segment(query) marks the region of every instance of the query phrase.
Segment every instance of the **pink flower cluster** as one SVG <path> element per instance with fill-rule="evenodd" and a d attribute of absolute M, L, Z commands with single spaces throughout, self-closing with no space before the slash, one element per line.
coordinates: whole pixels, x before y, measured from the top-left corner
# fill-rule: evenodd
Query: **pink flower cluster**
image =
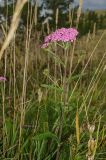
<path fill-rule="evenodd" d="M 4 77 L 0 76 L 0 81 L 5 81 L 8 80 Z"/>
<path fill-rule="evenodd" d="M 43 43 L 42 48 L 44 48 L 48 46 L 49 44 L 49 43 L 58 41 L 67 42 L 71 41 L 72 43 L 75 39 L 76 41 L 76 36 L 78 35 L 78 31 L 76 29 L 72 28 L 60 28 L 62 29 L 57 29 L 56 31 L 45 37 L 44 41 L 44 45 Z"/>

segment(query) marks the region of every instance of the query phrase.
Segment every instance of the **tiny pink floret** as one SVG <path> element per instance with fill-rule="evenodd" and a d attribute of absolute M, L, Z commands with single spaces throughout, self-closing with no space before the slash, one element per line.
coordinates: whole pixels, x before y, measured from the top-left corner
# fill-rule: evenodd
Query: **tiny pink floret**
<path fill-rule="evenodd" d="M 7 79 L 6 78 L 1 76 L 0 79 L 0 81 L 6 81 Z"/>
<path fill-rule="evenodd" d="M 56 31 L 45 37 L 44 41 L 44 45 L 43 43 L 42 48 L 44 48 L 48 47 L 49 43 L 54 42 L 60 42 L 58 41 L 67 42 L 74 42 L 72 41 L 76 40 L 76 36 L 78 35 L 78 31 L 74 28 L 60 28 L 62 29 L 57 29 Z"/>

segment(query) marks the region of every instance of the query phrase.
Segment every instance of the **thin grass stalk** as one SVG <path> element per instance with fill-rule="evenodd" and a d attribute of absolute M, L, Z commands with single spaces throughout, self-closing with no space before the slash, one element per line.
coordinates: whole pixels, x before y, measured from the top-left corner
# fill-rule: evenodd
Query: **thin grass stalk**
<path fill-rule="evenodd" d="M 16 45 L 15 42 L 16 44 L 15 39 L 15 34 L 16 34 L 14 31 L 13 40 L 13 65 L 12 63 L 13 67 L 13 89 L 14 87 L 13 92 L 13 99 L 14 103 L 13 101 L 14 105 L 14 111 L 13 115 L 14 119 L 14 123 L 15 123 L 16 117 L 16 74 L 15 76 L 16 68 L 16 54 L 15 56 L 16 52 L 15 54 L 16 49 Z M 12 0 L 13 6 L 13 15 L 15 11 L 15 5 L 13 4 L 15 4 L 14 0 Z M 13 131 L 14 133 L 14 129 L 13 127 Z M 11 56 L 11 58 L 12 58 L 12 57 Z"/>
<path fill-rule="evenodd" d="M 35 26 L 36 27 L 38 20 L 38 3 L 36 2 L 34 9 L 34 15 L 32 21 L 32 27 L 33 25 L 33 21 L 35 25 Z M 35 46 L 35 58 L 36 64 L 35 62 L 36 66 L 36 71 L 37 79 L 37 83 L 39 80 L 38 67 L 38 52 L 36 52 L 36 43 Z M 35 38 L 36 40 L 36 33 L 34 39 Z M 36 28 L 35 28 L 35 32 L 36 32 Z"/>
<path fill-rule="evenodd" d="M 88 105 L 86 105 L 86 102 L 87 98 L 86 101 L 84 96 L 83 100 L 84 99 L 79 112 L 80 114 L 83 109 L 84 106 L 86 115 L 87 123 L 88 124 L 89 124 L 88 111 L 90 107 L 94 93 L 96 89 L 96 87 L 100 81 L 100 79 L 103 74 L 103 71 L 100 76 L 99 74 L 99 78 L 97 78 L 97 83 L 96 80 L 95 80 L 94 84 L 91 89 L 90 99 L 88 103 Z M 93 122 L 94 122 L 94 121 L 93 120 Z"/>
<path fill-rule="evenodd" d="M 54 64 L 55 62 L 54 71 L 54 80 L 56 84 L 57 81 L 57 67 L 56 58 L 55 60 Z M 55 42 L 55 53 L 54 53 L 56 57 L 57 55 L 57 44 Z M 57 97 L 57 93 L 55 88 L 55 93 L 54 94 L 55 98 L 55 102 L 56 104 Z"/>
<path fill-rule="evenodd" d="M 15 123 L 16 115 L 16 109 L 17 111 L 16 104 L 16 52 L 15 39 L 15 34 L 14 36 L 14 40 L 13 53 L 13 81 L 14 85 L 13 83 L 14 89 L 14 121 Z"/>
<path fill-rule="evenodd" d="M 97 98 L 100 97 L 103 92 L 104 88 L 105 88 L 106 82 L 104 82 L 101 88 L 101 89 L 98 94 Z M 100 107 L 96 112 L 94 116 L 93 121 L 95 121 L 97 115 L 101 108 L 101 105 Z M 106 103 L 105 102 L 105 94 L 103 100 L 102 104 Z"/>
<path fill-rule="evenodd" d="M 1 25 L 0 25 L 5 38 L 6 38 L 7 35 L 6 30 L 3 25 L 2 23 Z"/>
<path fill-rule="evenodd" d="M 100 75 L 97 79 L 98 80 L 94 86 L 92 88 L 93 92 L 92 90 L 92 95 L 93 97 L 93 93 L 96 89 L 98 84 L 99 83 L 102 76 L 104 72 L 103 69 Z M 89 109 L 90 105 L 90 103 L 89 103 L 87 111 Z"/>
<path fill-rule="evenodd" d="M 82 10 L 83 2 L 83 0 L 79 0 L 79 7 L 77 13 L 76 28 L 78 28 L 80 18 Z"/>
<path fill-rule="evenodd" d="M 64 96 L 63 94 L 64 99 L 63 97 L 64 107 L 68 106 L 67 105 L 68 91 L 67 77 L 67 71 L 68 57 L 68 50 L 69 49 L 65 50 L 65 58 L 64 56 L 65 62 L 64 75 L 63 81 L 63 85 L 64 93 L 63 92 Z"/>
<path fill-rule="evenodd" d="M 48 36 L 50 34 L 50 30 L 49 21 L 48 19 L 47 22 L 44 24 L 46 24 L 47 32 Z"/>
<path fill-rule="evenodd" d="M 71 74 L 72 70 L 72 68 L 73 64 L 72 66 L 73 62 L 74 54 L 76 45 L 76 41 L 74 41 L 72 49 L 72 52 L 70 52 L 71 61 L 70 62 L 70 78 L 71 76 L 72 72 Z M 79 7 L 77 13 L 76 27 L 77 29 L 78 27 L 81 14 L 82 7 L 83 3 L 83 0 L 80 0 Z M 69 83 L 68 85 L 68 90 L 69 88 Z"/>
<path fill-rule="evenodd" d="M 93 156 L 94 158 L 95 156 L 98 145 L 99 137 L 100 127 L 101 121 L 101 117 L 100 115 L 99 122 L 97 131 L 96 138 L 96 142 L 94 151 Z"/>
<path fill-rule="evenodd" d="M 6 87 L 5 81 L 3 85 L 2 96 L 2 102 L 3 110 L 2 108 L 3 113 L 2 111 L 3 121 L 3 157 L 5 157 L 5 153 L 6 145 L 7 141 L 6 143 L 7 139 L 7 136 L 6 138 L 7 134 L 6 122 L 5 109 L 5 93 L 6 95 L 5 91 Z M 7 60 L 7 56 L 5 54 L 5 61 L 4 65 L 5 63 L 4 72 L 4 77 L 6 77 L 7 69 L 7 62 L 6 64 Z"/>
<path fill-rule="evenodd" d="M 80 143 L 80 133 L 79 120 L 79 115 L 78 110 L 77 108 L 76 117 L 76 133 L 77 141 L 77 145 L 81 144 Z"/>
<path fill-rule="evenodd" d="M 56 30 L 58 28 L 58 24 L 59 12 L 59 8 L 57 8 L 56 11 L 56 16 L 55 20 L 56 26 Z M 55 58 L 55 62 L 54 73 L 54 78 L 55 76 L 54 80 L 56 84 L 57 78 L 57 65 L 56 60 Z M 57 44 L 55 42 L 55 55 L 57 55 Z M 55 94 L 54 92 L 55 99 L 55 103 L 57 98 L 57 93 L 55 88 Z"/>
<path fill-rule="evenodd" d="M 65 61 L 64 72 L 63 85 L 63 89 L 64 91 L 63 92 L 62 101 L 64 105 L 61 107 L 60 114 L 60 123 L 59 134 L 59 138 L 58 138 L 61 143 L 61 139 L 63 131 L 63 125 L 65 116 L 65 112 L 67 105 L 67 99 L 68 95 L 66 94 L 68 94 L 67 89 L 68 85 L 67 87 L 67 69 L 68 55 L 68 49 L 65 49 L 65 55 L 64 53 L 65 58 L 64 56 Z M 56 156 L 56 160 L 59 160 L 60 154 L 60 144 L 59 144 Z"/>
<path fill-rule="evenodd" d="M 82 6 L 83 4 L 83 0 L 80 0 L 79 8 L 78 9 L 77 14 L 76 27 L 77 29 L 78 27 L 78 26 L 81 14 Z M 70 55 L 71 59 L 70 64 L 70 73 L 71 75 L 72 65 L 73 59 L 75 50 L 76 42 L 75 40 L 73 44 L 72 53 Z M 72 18 L 71 17 L 71 19 L 72 19 Z"/>
<path fill-rule="evenodd" d="M 92 79 L 89 85 L 86 93 L 84 97 L 84 104 L 86 102 L 88 97 L 89 97 L 89 94 L 91 96 L 91 92 L 92 92 L 92 94 L 94 93 L 92 91 L 93 91 L 93 89 L 96 83 L 96 80 L 98 83 L 102 75 L 103 75 L 104 72 L 103 67 L 104 67 L 104 64 L 102 64 L 103 61 L 106 54 L 103 56 L 102 60 L 100 62 L 99 66 L 98 66 L 97 70 L 95 72 L 94 76 L 92 77 Z M 83 107 L 83 104 L 81 105 L 81 111 Z M 97 72 L 97 76 L 95 77 L 96 74 Z M 101 64 L 102 64 L 102 65 Z M 90 105 L 90 104 L 89 105 Z"/>
<path fill-rule="evenodd" d="M 29 50 L 29 25 L 30 15 L 29 2 L 28 4 L 28 8 L 27 23 L 27 29 L 26 38 L 26 42 L 25 46 L 26 44 L 25 49 L 26 49 L 25 60 L 24 68 L 23 81 L 22 93 L 22 97 L 21 101 L 22 101 L 21 111 L 20 126 L 19 141 L 19 151 L 21 146 L 22 140 L 22 128 L 24 124 L 25 112 L 25 107 L 26 93 L 27 79 L 27 70 L 28 64 Z"/>
<path fill-rule="evenodd" d="M 6 130 L 5 123 L 6 125 L 5 121 L 6 122 L 5 118 L 6 120 L 5 113 L 5 103 L 4 105 L 5 97 L 5 93 L 3 93 L 4 91 L 2 89 L 2 108 L 4 109 L 2 109 L 3 123 L 3 157 L 5 157 L 5 150 L 6 138 L 5 139 L 6 134 Z"/>
<path fill-rule="evenodd" d="M 6 16 L 5 14 L 6 20 L 5 19 L 6 30 L 6 34 L 8 31 L 8 0 L 5 0 L 6 12 Z"/>
<path fill-rule="evenodd" d="M 91 53 L 91 54 L 88 59 L 88 60 L 83 69 L 81 72 L 81 76 L 83 74 L 87 67 L 89 63 L 97 48 L 102 39 L 105 34 L 105 31 L 104 31 L 101 36 L 97 43 L 96 44 L 92 52 Z M 73 90 L 68 100 L 68 103 L 71 99 L 73 94 L 76 89 L 81 78 L 80 76 L 76 83 L 74 88 L 73 89 Z"/>
<path fill-rule="evenodd" d="M 59 15 L 59 8 L 57 8 L 56 11 L 56 30 L 58 27 Z"/>
<path fill-rule="evenodd" d="M 73 20 L 74 10 L 75 9 L 71 8 L 71 5 L 73 4 L 69 5 L 69 23 L 71 28 L 72 26 Z"/>
<path fill-rule="evenodd" d="M 38 20 L 38 15 L 37 17 L 38 13 L 38 6 L 37 2 L 36 2 L 34 10 L 34 22 L 36 27 Z"/>
<path fill-rule="evenodd" d="M 16 30 L 18 26 L 20 18 L 21 11 L 23 7 L 27 1 L 28 0 L 18 0 L 16 6 L 12 21 L 8 34 L 6 38 L 0 51 L 0 61 L 2 57 L 5 50 L 9 45 L 14 35 L 14 33 Z"/>
<path fill-rule="evenodd" d="M 94 23 L 93 30 L 93 38 L 95 38 L 96 32 L 96 23 Z"/>
<path fill-rule="evenodd" d="M 34 23 L 33 21 L 33 17 L 32 6 L 30 9 L 28 4 L 28 10 L 27 25 L 27 33 L 26 46 L 26 50 L 25 63 L 24 72 L 23 87 L 22 100 L 23 98 L 22 102 L 23 106 L 23 126 L 24 124 L 25 110 L 26 95 L 26 91 L 27 87 L 26 89 L 27 85 L 27 77 L 28 63 L 29 56 L 30 42 L 31 35 L 32 27 Z M 29 158 L 32 159 L 31 156 L 32 158 L 32 140 L 31 138 L 31 142 L 30 151 Z"/>
<path fill-rule="evenodd" d="M 69 5 L 69 23 L 71 24 L 72 19 L 71 14 L 71 5 Z"/>
<path fill-rule="evenodd" d="M 5 87 L 5 82 L 4 82 L 2 94 L 2 103 L 3 109 L 2 109 L 3 123 L 3 156 L 5 159 L 5 149 L 6 145 L 5 147 L 6 143 L 6 141 L 7 131 L 6 127 L 5 123 L 6 125 L 5 121 L 6 123 L 5 110 L 5 89 L 6 85 Z M 5 20 L 6 24 L 5 23 L 6 27 L 6 31 L 2 25 L 3 32 L 4 30 L 4 35 L 7 35 L 5 34 L 7 31 L 8 26 L 7 28 L 8 25 L 7 24 L 8 10 L 8 6 L 7 1 L 5 1 L 6 9 L 6 22 Z M 6 64 L 7 60 L 7 57 L 5 53 L 5 61 L 4 65 L 5 63 L 4 72 L 4 77 L 6 77 L 7 67 L 7 62 Z"/>
<path fill-rule="evenodd" d="M 91 87 L 90 92 L 88 89 L 89 93 L 86 94 L 83 99 L 83 102 L 80 108 L 79 112 L 80 114 L 83 109 L 84 106 L 85 109 L 86 116 L 87 120 L 87 123 L 89 123 L 88 112 L 88 110 L 90 106 L 92 98 L 94 94 L 95 88 L 96 90 L 95 86 L 97 86 L 98 82 L 99 84 L 100 79 L 104 72 L 103 69 L 104 64 L 103 66 L 102 64 L 102 68 L 101 66 L 99 73 L 97 75 L 97 77 L 96 77 L 94 82 L 92 86 Z M 89 94 L 90 96 L 89 104 L 86 106 L 86 102 L 88 97 Z M 102 70 L 102 74 L 101 72 Z M 87 98 L 86 96 L 87 94 Z"/>
<path fill-rule="evenodd" d="M 71 57 L 70 62 L 70 67 L 69 72 L 71 78 L 72 73 L 72 69 L 73 63 L 74 55 L 76 44 L 75 40 L 72 48 L 72 51 L 70 51 L 70 59 Z"/>
<path fill-rule="evenodd" d="M 36 27 L 38 20 L 38 15 L 37 17 L 38 13 L 38 6 L 37 2 L 36 2 L 34 10 L 34 16 L 33 20 L 35 24 Z M 39 80 L 38 73 L 38 55 L 36 51 L 35 53 L 35 57 L 36 65 L 36 69 L 37 81 Z M 35 46 L 35 52 L 36 50 L 36 44 Z M 36 28 L 35 31 L 36 33 Z M 36 35 L 35 34 L 35 36 L 36 36 Z M 35 38 L 36 40 L 36 37 Z"/>
<path fill-rule="evenodd" d="M 90 36 L 90 30 L 87 35 L 86 42 L 86 52 L 89 44 Z"/>
<path fill-rule="evenodd" d="M 99 67 L 98 70 L 96 77 L 94 75 L 93 78 L 90 83 L 88 87 L 87 91 L 85 95 L 85 96 L 86 101 L 89 96 L 92 90 L 93 85 L 95 85 L 96 79 L 97 81 L 99 77 L 100 79 L 100 76 L 101 72 L 105 72 L 103 70 L 104 65 L 102 65 L 99 70 Z"/>
<path fill-rule="evenodd" d="M 90 99 L 88 105 L 86 105 L 86 103 L 88 96 L 86 99 L 84 96 L 83 101 L 83 102 L 80 108 L 79 112 L 80 114 L 83 109 L 83 107 L 85 107 L 85 111 L 87 120 L 87 124 L 89 124 L 88 111 L 93 97 L 94 93 L 94 92 L 96 89 L 96 87 L 100 81 L 102 74 L 103 76 L 104 71 L 103 70 L 103 65 L 102 67 L 94 82 L 94 83 L 91 88 L 89 93 L 90 95 Z M 102 69 L 102 73 L 101 71 Z M 101 74 L 100 75 L 100 73 L 101 73 Z"/>
<path fill-rule="evenodd" d="M 106 55 L 106 53 L 105 53 L 102 58 L 98 65 L 98 66 L 91 80 L 87 90 L 86 95 L 88 95 L 88 90 L 89 92 L 92 85 L 92 83 L 93 83 L 95 79 L 95 75 L 97 74 L 98 76 L 98 74 L 103 68 L 102 67 L 104 66 L 103 62 Z"/>

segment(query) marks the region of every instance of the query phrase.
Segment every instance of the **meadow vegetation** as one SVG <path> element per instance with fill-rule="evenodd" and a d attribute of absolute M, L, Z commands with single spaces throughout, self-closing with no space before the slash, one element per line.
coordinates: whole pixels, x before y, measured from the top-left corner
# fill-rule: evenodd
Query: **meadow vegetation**
<path fill-rule="evenodd" d="M 58 10 L 56 11 L 55 23 L 55 27 L 48 23 L 38 25 L 37 12 L 37 6 L 35 6 L 35 13 L 29 6 L 26 16 L 26 25 L 17 24 L 16 30 L 11 38 L 11 42 L 4 52 L 0 64 L 0 75 L 6 77 L 7 81 L 0 81 L 0 160 L 87 160 L 106 160 L 106 43 L 106 30 L 105 26 L 101 29 L 96 22 L 92 23 L 92 29 L 89 28 L 85 35 L 82 29 L 81 33 L 81 5 L 77 9 L 76 20 L 73 19 L 71 11 L 66 27 L 76 27 L 79 33 L 77 40 L 67 46 L 61 44 L 53 43 L 51 44 L 50 48 L 46 49 L 41 48 L 45 36 L 58 28 L 59 28 Z M 4 40 L 6 39 L 9 31 L 8 20 L 0 24 L 0 28 L 3 36 L 0 45 L 0 49 L 2 48 Z M 88 21 L 84 20 L 82 24 L 86 25 Z M 65 27 L 64 23 L 62 27 Z"/>

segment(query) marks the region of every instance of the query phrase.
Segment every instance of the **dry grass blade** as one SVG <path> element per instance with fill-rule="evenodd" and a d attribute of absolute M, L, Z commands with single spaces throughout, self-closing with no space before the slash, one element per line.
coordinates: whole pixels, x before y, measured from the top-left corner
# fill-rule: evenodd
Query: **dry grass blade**
<path fill-rule="evenodd" d="M 87 63 L 86 63 L 81 72 L 81 75 L 84 73 L 88 65 L 96 50 L 104 36 L 106 32 L 105 30 L 104 30 L 100 38 L 96 44 L 88 59 Z M 76 89 L 80 80 L 80 76 L 76 83 L 74 88 L 73 89 L 68 101 L 70 101 L 74 92 Z"/>
<path fill-rule="evenodd" d="M 57 28 L 59 15 L 59 8 L 57 8 L 56 13 L 56 28 Z"/>
<path fill-rule="evenodd" d="M 83 4 L 83 0 L 80 0 L 79 3 L 79 7 L 77 13 L 76 28 L 78 28 L 79 21 L 81 14 Z"/>
<path fill-rule="evenodd" d="M 77 140 L 77 144 L 80 144 L 80 132 L 79 123 L 78 110 L 76 113 L 76 134 Z"/>
<path fill-rule="evenodd" d="M 20 18 L 20 14 L 24 5 L 27 1 L 28 0 L 18 0 L 16 6 L 12 21 L 10 28 L 10 29 L 6 38 L 0 51 L 0 61 L 1 59 L 3 54 L 6 48 L 7 48 L 11 41 L 14 36 L 14 34 L 18 26 Z"/>

